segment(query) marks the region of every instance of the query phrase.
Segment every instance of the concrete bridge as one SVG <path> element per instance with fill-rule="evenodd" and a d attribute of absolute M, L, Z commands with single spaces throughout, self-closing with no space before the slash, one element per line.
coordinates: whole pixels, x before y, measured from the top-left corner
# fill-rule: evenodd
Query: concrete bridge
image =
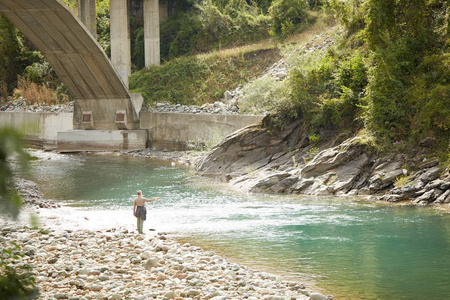
<path fill-rule="evenodd" d="M 74 118 L 73 117 L 74 129 L 105 130 L 131 130 L 139 128 L 139 113 L 142 102 L 140 95 L 130 95 L 128 88 L 128 78 L 131 74 L 131 62 L 128 14 L 128 0 L 110 0 L 111 22 L 111 51 L 112 57 L 110 61 L 96 40 L 95 7 L 95 0 L 78 0 L 79 5 L 79 18 L 60 0 L 0 0 L 0 12 L 14 24 L 42 53 L 75 99 Z M 145 27 L 146 65 L 159 64 L 159 0 L 143 0 Z"/>

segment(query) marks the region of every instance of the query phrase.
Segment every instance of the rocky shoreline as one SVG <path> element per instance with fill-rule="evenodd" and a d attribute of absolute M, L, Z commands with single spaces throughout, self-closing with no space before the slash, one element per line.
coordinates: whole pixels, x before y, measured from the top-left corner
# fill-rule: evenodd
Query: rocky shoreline
<path fill-rule="evenodd" d="M 8 264 L 12 264 L 21 276 L 33 276 L 40 291 L 40 299 L 177 299 L 256 299 L 278 300 L 291 299 L 333 299 L 318 293 L 312 293 L 301 283 L 282 280 L 277 276 L 261 272 L 229 262 L 213 252 L 203 250 L 187 243 L 181 244 L 164 233 L 136 234 L 125 229 L 93 230 L 40 230 L 23 227 L 12 227 L 5 223 L 0 230 L 0 246 L 5 250 L 10 250 L 11 254 L 3 253 L 2 257 Z"/>
<path fill-rule="evenodd" d="M 302 283 L 284 280 L 279 276 L 258 271 L 229 261 L 211 251 L 205 251 L 198 247 L 187 243 L 180 244 L 174 235 L 151 230 L 139 235 L 132 228 L 89 225 L 97 229 L 89 229 L 67 221 L 67 216 L 73 216 L 71 221 L 76 221 L 75 212 L 43 197 L 35 183 L 16 177 L 16 186 L 25 203 L 21 214 L 31 213 L 38 222 L 42 222 L 46 225 L 39 229 L 27 227 L 29 220 L 23 217 L 16 221 L 0 217 L 0 245 L 3 261 L 14 268 L 17 273 L 24 277 L 33 276 L 40 293 L 39 299 L 70 299 L 74 300 L 97 299 L 209 299 L 217 300 L 228 299 L 261 299 L 274 300 L 297 299 L 329 300 L 334 297 L 314 292 Z M 164 158 L 178 163 L 187 164 L 192 163 L 201 156 L 181 151 L 180 153 L 165 153 Z M 145 152 L 115 153 L 108 154 L 153 157 L 163 158 L 161 153 L 149 150 Z M 91 215 L 81 212 L 85 220 L 102 218 L 107 220 L 106 212 Z"/>
<path fill-rule="evenodd" d="M 274 133 L 261 124 L 245 128 L 230 135 L 200 160 L 196 167 L 198 175 L 219 178 L 240 191 L 253 193 L 290 194 L 331 196 L 360 196 L 375 200 L 394 202 L 407 202 L 412 204 L 450 206 L 450 167 L 441 164 L 438 158 L 427 156 L 436 141 L 430 137 L 420 142 L 418 148 L 409 155 L 394 153 L 381 156 L 371 149 L 364 136 L 353 136 L 341 135 L 333 136 L 333 132 L 322 132 L 321 137 L 325 142 L 319 144 L 309 140 L 308 132 L 304 131 L 300 121 Z"/>

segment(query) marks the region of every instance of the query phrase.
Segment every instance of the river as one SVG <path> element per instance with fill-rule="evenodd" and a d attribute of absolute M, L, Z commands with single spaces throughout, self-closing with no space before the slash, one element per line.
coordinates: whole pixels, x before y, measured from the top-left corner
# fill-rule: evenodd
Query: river
<path fill-rule="evenodd" d="M 181 238 L 222 255 L 232 261 L 319 287 L 325 293 L 332 293 L 336 299 L 445 299 L 450 293 L 450 214 L 428 207 L 404 206 L 370 202 L 355 198 L 317 197 L 241 194 L 208 179 L 195 176 L 192 168 L 175 166 L 167 162 L 144 158 L 98 155 L 64 155 L 40 151 L 31 151 L 38 159 L 32 162 L 31 178 L 38 183 L 46 198 L 52 199 L 72 208 L 75 214 L 98 218 L 112 226 L 127 226 L 132 229 L 135 225 L 132 210 L 133 198 L 139 188 L 147 198 L 163 195 L 161 200 L 148 204 L 148 219 L 144 224 L 144 230 L 153 229 L 177 234 Z"/>

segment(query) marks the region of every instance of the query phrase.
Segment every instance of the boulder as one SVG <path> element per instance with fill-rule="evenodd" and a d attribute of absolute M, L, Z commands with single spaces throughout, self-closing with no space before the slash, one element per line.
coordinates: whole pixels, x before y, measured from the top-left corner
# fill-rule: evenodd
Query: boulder
<path fill-rule="evenodd" d="M 450 189 L 449 189 L 444 192 L 444 193 L 437 197 L 437 199 L 433 202 L 437 204 L 449 203 L 450 201 Z"/>
<path fill-rule="evenodd" d="M 428 203 L 434 201 L 436 197 L 435 196 L 435 192 L 434 190 L 430 190 L 426 192 L 421 196 L 419 197 L 414 200 L 415 203 Z"/>
<path fill-rule="evenodd" d="M 258 169 L 270 163 L 274 157 L 279 158 L 279 153 L 287 151 L 294 136 L 298 138 L 302 129 L 300 120 L 291 124 L 281 129 L 268 129 L 261 124 L 270 122 L 269 116 L 262 120 L 262 123 L 249 126 L 235 132 L 227 137 L 198 162 L 196 169 L 198 174 L 206 176 L 220 176 L 226 174 L 234 174 L 234 177 L 240 176 L 246 173 L 245 168 Z"/>
<path fill-rule="evenodd" d="M 298 180 L 298 176 L 289 176 L 280 181 L 269 188 L 270 192 L 277 193 L 281 193 L 285 191 L 288 188 L 295 184 Z"/>
<path fill-rule="evenodd" d="M 318 293 L 312 293 L 309 295 L 310 299 L 311 300 L 330 300 L 325 295 Z"/>
<path fill-rule="evenodd" d="M 262 192 L 266 191 L 271 187 L 278 183 L 279 183 L 288 177 L 290 177 L 290 174 L 285 172 L 272 172 L 274 173 L 270 173 L 266 176 L 259 179 L 250 190 L 250 192 Z M 293 181 L 291 185 L 294 183 Z"/>
<path fill-rule="evenodd" d="M 338 168 L 342 166 L 351 161 L 358 160 L 363 151 L 363 147 L 357 144 L 353 144 L 353 140 L 347 140 L 340 145 L 335 147 L 326 149 L 318 153 L 301 171 L 301 176 L 305 178 L 314 177 L 324 173 L 327 171 Z"/>
<path fill-rule="evenodd" d="M 404 175 L 404 174 L 400 159 L 399 157 L 391 156 L 387 157 L 376 161 L 369 181 L 369 188 L 373 191 L 379 191 L 384 189 L 392 185 L 397 178 Z"/>
<path fill-rule="evenodd" d="M 380 197 L 380 200 L 390 202 L 397 202 L 405 200 L 402 195 L 390 194 L 386 194 L 388 195 L 382 195 L 384 196 Z"/>
<path fill-rule="evenodd" d="M 419 166 L 420 169 L 425 169 L 433 167 L 438 165 L 440 161 L 439 160 L 438 158 L 432 158 L 434 159 L 424 160 Z"/>
<path fill-rule="evenodd" d="M 341 166 L 336 170 L 335 174 L 330 177 L 331 181 L 330 180 L 327 182 L 328 190 L 334 193 L 341 191 L 347 192 L 357 180 L 363 168 L 368 165 L 369 161 L 368 155 L 364 153 L 352 160 Z"/>
<path fill-rule="evenodd" d="M 429 169 L 426 172 L 419 176 L 419 178 L 422 182 L 427 183 L 436 179 L 439 177 L 442 171 L 442 169 L 438 167 L 433 167 Z"/>

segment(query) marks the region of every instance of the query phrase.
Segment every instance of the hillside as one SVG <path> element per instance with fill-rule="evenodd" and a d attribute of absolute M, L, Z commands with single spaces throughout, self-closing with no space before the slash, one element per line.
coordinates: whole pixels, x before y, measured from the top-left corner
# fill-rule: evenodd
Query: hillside
<path fill-rule="evenodd" d="M 413 150 L 420 142 L 428 138 L 434 141 L 430 155 L 439 157 L 441 162 L 447 163 L 449 158 L 450 122 L 450 98 L 449 9 L 447 1 L 405 1 L 388 5 L 379 0 L 357 1 L 319 1 L 285 0 L 245 2 L 247 1 L 181 1 L 176 11 L 161 27 L 163 61 L 161 66 L 137 71 L 131 76 L 131 91 L 143 93 L 147 107 L 158 102 L 191 105 L 201 105 L 223 100 L 226 90 L 238 97 L 237 101 L 241 113 L 267 113 L 271 115 L 269 124 L 275 129 L 300 120 L 308 134 L 308 140 L 313 143 L 327 142 L 329 135 L 358 133 L 370 141 L 375 151 L 387 152 L 391 151 L 406 152 Z M 70 96 L 49 65 L 5 18 L 0 17 L 1 93 L 3 97 L 31 95 L 29 101 L 56 103 L 70 100 Z M 109 23 L 108 18 L 108 1 L 103 0 L 98 8 L 98 32 L 102 46 L 108 52 Z M 137 20 L 132 20 L 133 52 L 133 64 L 138 70 L 142 30 Z M 277 76 L 270 75 L 271 67 L 279 71 Z"/>

